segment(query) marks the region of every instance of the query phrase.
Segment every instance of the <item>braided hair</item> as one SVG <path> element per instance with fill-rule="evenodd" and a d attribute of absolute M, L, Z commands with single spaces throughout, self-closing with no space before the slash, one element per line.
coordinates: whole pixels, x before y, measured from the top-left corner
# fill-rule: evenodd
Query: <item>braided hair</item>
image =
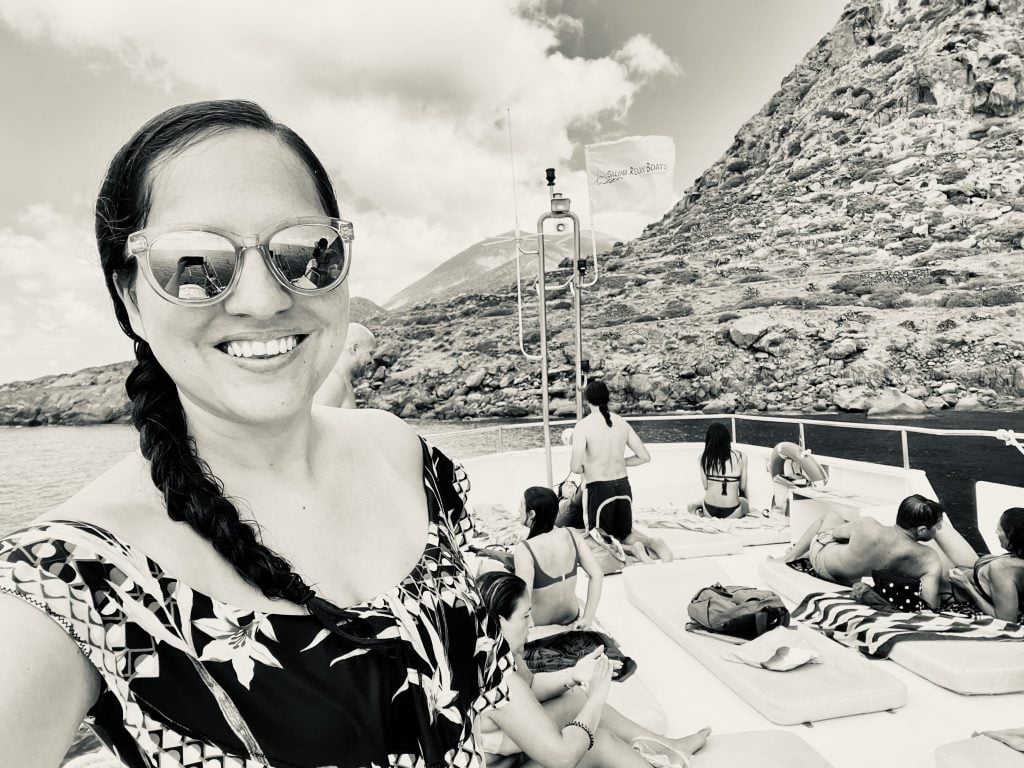
<path fill-rule="evenodd" d="M 288 127 L 274 122 L 260 106 L 249 101 L 228 100 L 191 103 L 170 109 L 148 121 L 113 157 L 101 186 L 95 210 L 95 231 L 102 269 L 120 327 L 133 340 L 137 363 L 125 382 L 133 423 L 139 432 L 141 454 L 149 461 L 152 483 L 161 491 L 169 519 L 187 523 L 233 565 L 238 574 L 270 598 L 281 598 L 307 605 L 315 594 L 292 569 L 289 563 L 260 542 L 256 528 L 242 520 L 234 504 L 224 493 L 223 485 L 197 453 L 194 439 L 190 435 L 175 383 L 163 368 L 148 343 L 134 332 L 117 287 L 131 291 L 137 276 L 137 263 L 124 255 L 128 235 L 145 227 L 151 205 L 152 171 L 154 164 L 214 135 L 233 130 L 256 130 L 274 135 L 300 159 L 309 172 L 326 216 L 339 216 L 335 194 L 325 169 L 306 143 Z"/>
<path fill-rule="evenodd" d="M 589 382 L 585 390 L 585 397 L 587 402 L 598 407 L 605 420 L 608 427 L 612 426 L 608 404 L 610 398 L 607 386 L 603 381 L 597 380 Z"/>

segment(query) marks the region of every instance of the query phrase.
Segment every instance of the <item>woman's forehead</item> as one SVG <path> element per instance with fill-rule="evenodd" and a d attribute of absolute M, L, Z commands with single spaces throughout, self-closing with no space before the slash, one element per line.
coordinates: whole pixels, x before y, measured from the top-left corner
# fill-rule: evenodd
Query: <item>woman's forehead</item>
<path fill-rule="evenodd" d="M 322 207 L 310 172 L 296 154 L 270 132 L 235 129 L 207 137 L 178 152 L 171 153 L 153 165 L 151 172 L 150 208 L 146 226 L 184 222 L 201 222 L 245 233 L 258 232 L 282 219 L 294 216 L 323 214 Z"/>

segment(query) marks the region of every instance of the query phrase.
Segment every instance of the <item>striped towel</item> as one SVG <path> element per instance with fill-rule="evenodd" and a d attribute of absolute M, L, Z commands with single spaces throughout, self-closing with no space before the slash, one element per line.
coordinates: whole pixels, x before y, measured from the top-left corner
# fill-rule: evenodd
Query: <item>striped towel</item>
<path fill-rule="evenodd" d="M 970 618 L 942 613 L 924 612 L 920 613 L 882 612 L 860 603 L 853 599 L 849 591 L 834 593 L 812 593 L 805 598 L 792 614 L 793 618 L 816 627 L 843 644 L 856 649 L 873 658 L 887 658 L 896 642 L 906 640 L 1024 640 L 1024 626 L 988 617 Z"/>

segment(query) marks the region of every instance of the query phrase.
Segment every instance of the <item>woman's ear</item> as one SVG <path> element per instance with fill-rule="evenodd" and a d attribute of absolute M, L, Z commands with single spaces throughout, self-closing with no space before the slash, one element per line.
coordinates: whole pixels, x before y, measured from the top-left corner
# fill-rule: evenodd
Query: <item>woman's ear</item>
<path fill-rule="evenodd" d="M 137 274 L 131 275 L 121 272 L 115 272 L 113 282 L 118 295 L 126 310 L 131 328 L 136 335 L 148 342 L 138 305 L 135 283 Z"/>

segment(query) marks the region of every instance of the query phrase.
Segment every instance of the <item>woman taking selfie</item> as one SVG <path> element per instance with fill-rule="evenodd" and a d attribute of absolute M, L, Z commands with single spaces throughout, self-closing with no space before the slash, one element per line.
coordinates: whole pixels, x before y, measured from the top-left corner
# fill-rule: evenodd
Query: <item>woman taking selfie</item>
<path fill-rule="evenodd" d="M 385 412 L 312 407 L 313 396 L 341 353 L 348 322 L 352 227 L 342 219 L 326 170 L 303 140 L 250 102 L 228 101 L 181 105 L 150 120 L 112 159 L 96 205 L 96 234 L 102 266 L 118 322 L 135 343 L 137 363 L 126 384 L 141 448 L 35 524 L 0 540 L 0 680 L 0 716 L 4 724 L 1 748 L 5 765 L 57 766 L 84 718 L 127 766 L 259 766 L 482 765 L 472 726 L 475 715 L 506 699 L 511 658 L 496 631 L 488 636 L 480 597 L 466 575 L 460 547 L 469 525 L 449 459 L 427 448 L 403 422 Z M 314 281 L 307 274 L 310 261 L 323 265 Z"/>

